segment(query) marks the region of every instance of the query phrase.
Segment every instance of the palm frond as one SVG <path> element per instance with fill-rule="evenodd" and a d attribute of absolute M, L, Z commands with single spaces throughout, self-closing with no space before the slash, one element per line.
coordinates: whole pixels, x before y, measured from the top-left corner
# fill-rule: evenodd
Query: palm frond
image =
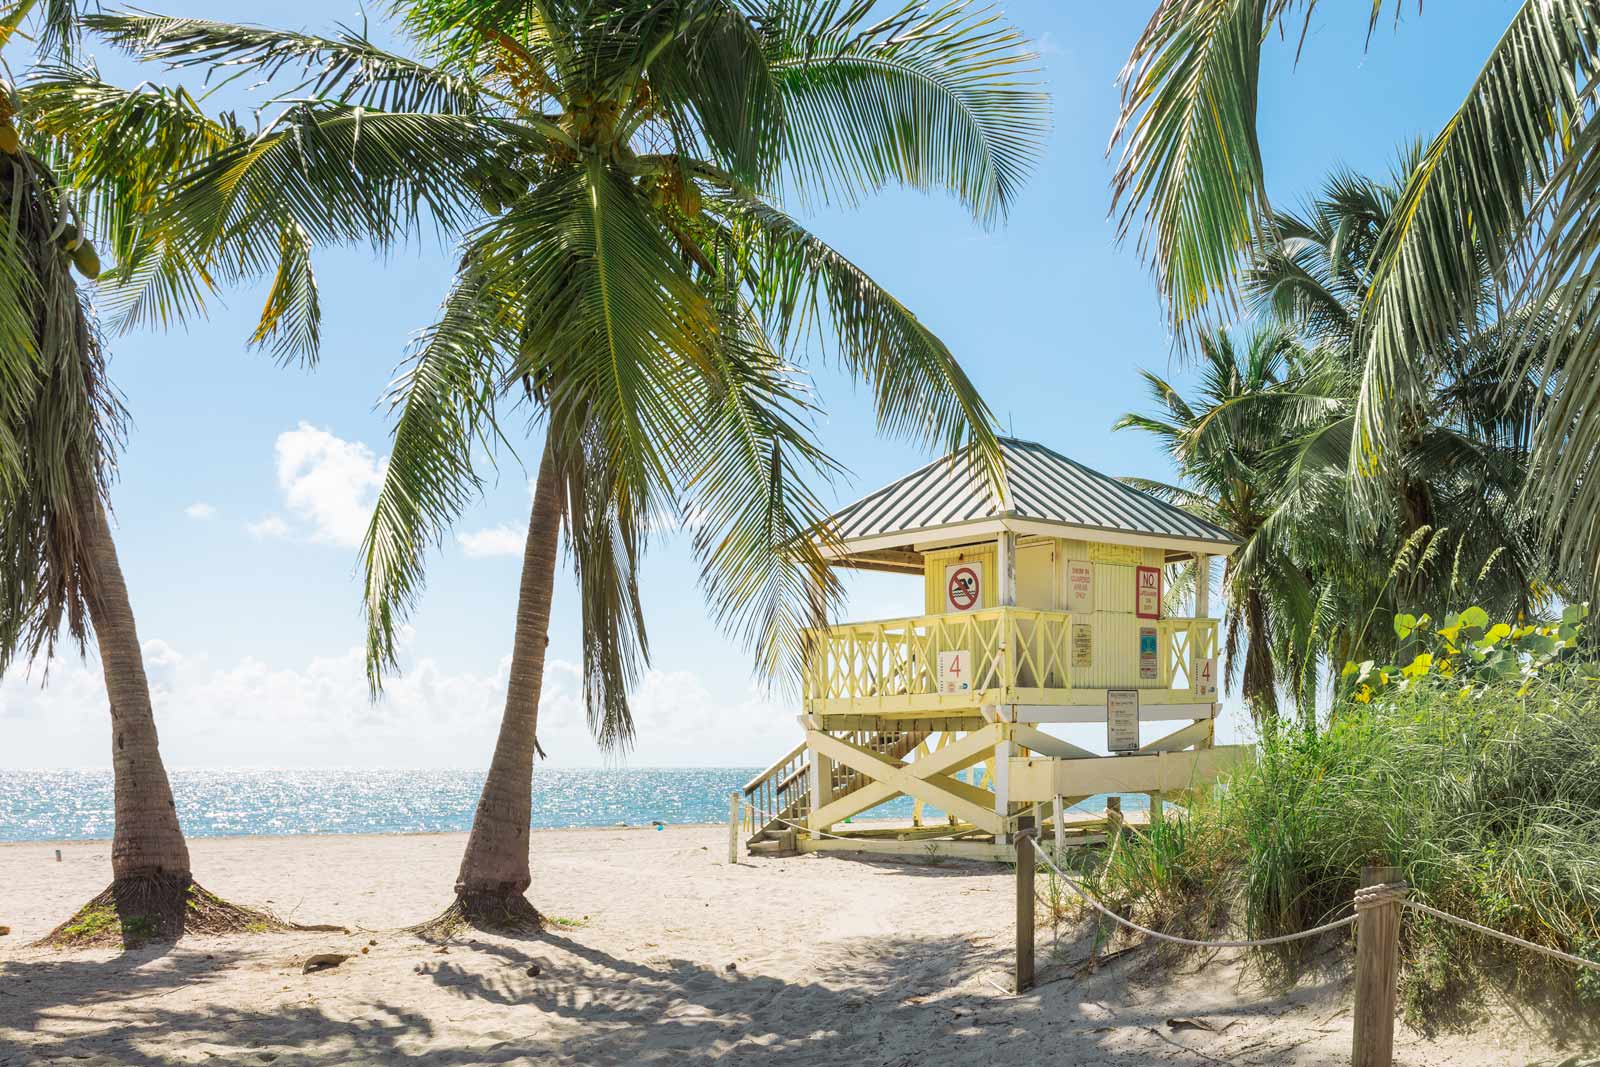
<path fill-rule="evenodd" d="M 204 66 L 231 76 L 249 73 L 270 80 L 298 77 L 299 81 L 281 90 L 282 95 L 304 94 L 328 102 L 369 107 L 384 111 L 468 114 L 478 111 L 480 92 L 474 80 L 377 48 L 363 31 L 343 27 L 336 36 L 328 37 L 203 19 L 171 17 L 136 11 L 86 15 L 81 22 L 88 31 L 141 60 L 162 62 L 173 68 Z"/>
<path fill-rule="evenodd" d="M 1113 180 L 1112 210 L 1120 239 L 1139 224 L 1138 249 L 1151 265 L 1175 327 L 1184 330 L 1219 297 L 1224 303 L 1220 316 L 1234 307 L 1234 273 L 1245 254 L 1264 232 L 1268 210 L 1256 125 L 1261 42 L 1282 0 L 1161 0 L 1121 71 L 1122 108 L 1109 150 L 1122 147 Z"/>
<path fill-rule="evenodd" d="M 504 354 L 516 347 L 514 321 L 487 278 L 469 268 L 458 278 L 433 325 L 419 337 L 408 366 L 390 390 L 390 403 L 399 413 L 393 432 L 392 449 L 361 551 L 364 574 L 364 611 L 367 622 L 366 661 L 368 681 L 374 694 L 380 691 L 385 672 L 396 665 L 398 632 L 423 591 L 426 551 L 441 542 L 445 532 L 481 489 L 474 465 L 474 449 L 497 441 L 496 399 L 505 371 Z"/>
<path fill-rule="evenodd" d="M 784 153 L 789 178 L 798 190 L 851 201 L 890 184 L 951 191 L 982 223 L 996 222 L 1011 208 L 1039 158 L 1048 129 L 1048 98 L 1037 81 L 1037 57 L 1020 31 L 1006 23 L 995 10 L 961 1 L 932 3 L 914 0 L 883 16 L 869 0 L 830 0 L 820 3 L 770 0 L 757 15 L 768 39 L 771 68 L 784 100 Z"/>
<path fill-rule="evenodd" d="M 1359 432 L 1352 446 L 1351 469 L 1371 472 L 1385 449 L 1394 447 L 1402 423 L 1426 401 L 1418 355 L 1472 330 L 1483 255 L 1494 272 L 1506 269 L 1514 243 L 1524 231 L 1537 190 L 1550 180 L 1568 146 L 1571 130 L 1585 119 L 1577 88 L 1600 68 L 1600 10 L 1586 0 L 1536 0 L 1526 3 L 1513 18 L 1460 107 L 1430 144 L 1410 176 L 1376 250 L 1371 291 L 1362 309 L 1360 328 L 1365 368 L 1358 404 Z"/>
<path fill-rule="evenodd" d="M 748 283 L 757 313 L 782 349 L 795 346 L 814 331 L 836 340 L 839 361 L 871 390 L 881 432 L 920 441 L 953 452 L 972 447 L 976 460 L 997 477 L 1000 461 L 990 411 L 949 349 L 901 303 L 876 284 L 865 272 L 778 209 L 751 198 L 724 196 L 711 205 L 729 224 L 733 241 L 748 248 Z"/>

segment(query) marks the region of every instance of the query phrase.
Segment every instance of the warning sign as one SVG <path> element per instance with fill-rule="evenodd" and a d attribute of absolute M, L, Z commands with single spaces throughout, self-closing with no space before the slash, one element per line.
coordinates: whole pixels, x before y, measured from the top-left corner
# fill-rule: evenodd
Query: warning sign
<path fill-rule="evenodd" d="M 1071 666 L 1076 667 L 1091 667 L 1093 660 L 1093 625 L 1086 623 L 1073 623 L 1071 629 Z"/>
<path fill-rule="evenodd" d="M 1073 613 L 1088 613 L 1094 611 L 1094 565 L 1091 561 L 1077 560 L 1067 560 L 1066 565 L 1066 611 Z"/>
<path fill-rule="evenodd" d="M 1195 698 L 1202 701 L 1214 701 L 1217 696 L 1217 662 L 1215 657 L 1196 657 L 1193 674 L 1194 680 L 1192 687 Z"/>
<path fill-rule="evenodd" d="M 938 690 L 940 694 L 953 694 L 971 690 L 970 667 L 971 663 L 969 650 L 939 652 L 938 661 Z"/>
<path fill-rule="evenodd" d="M 1161 570 L 1156 567 L 1139 566 L 1136 570 L 1136 615 L 1140 618 L 1156 619 L 1160 617 L 1161 598 Z"/>
<path fill-rule="evenodd" d="M 945 566 L 946 612 L 951 613 L 969 612 L 980 606 L 982 599 L 982 562 L 959 562 Z"/>

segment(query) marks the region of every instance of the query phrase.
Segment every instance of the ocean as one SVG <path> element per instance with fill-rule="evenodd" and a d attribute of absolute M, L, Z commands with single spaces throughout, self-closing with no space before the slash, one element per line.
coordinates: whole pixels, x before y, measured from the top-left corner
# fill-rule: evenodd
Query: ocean
<path fill-rule="evenodd" d="M 231 770 L 172 770 L 171 777 L 182 828 L 189 836 L 395 833 L 467 831 L 483 781 L 483 772 L 456 770 L 357 770 L 353 769 Z M 547 828 L 726 822 L 729 794 L 759 772 L 759 767 L 712 768 L 538 769 L 534 775 L 532 827 Z M 75 840 L 109 838 L 113 827 L 112 774 L 107 770 L 0 770 L 0 841 Z M 911 818 L 912 800 L 901 796 L 862 817 Z M 1104 799 L 1092 798 L 1079 807 L 1098 811 Z M 1143 807 L 1143 796 L 1124 800 L 1125 808 Z M 941 817 L 929 807 L 927 817 Z"/>

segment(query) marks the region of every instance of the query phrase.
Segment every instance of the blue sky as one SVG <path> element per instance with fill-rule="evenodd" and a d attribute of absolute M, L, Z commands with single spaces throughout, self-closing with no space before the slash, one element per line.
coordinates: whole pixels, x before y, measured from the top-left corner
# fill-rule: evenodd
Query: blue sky
<path fill-rule="evenodd" d="M 111 370 L 133 418 L 114 499 L 120 549 L 150 667 L 167 760 L 175 766 L 476 766 L 486 762 L 500 712 L 530 473 L 506 456 L 497 482 L 430 563 L 429 585 L 407 645 L 407 669 L 377 706 L 365 700 L 355 542 L 387 451 L 388 421 L 378 402 L 413 333 L 428 322 L 450 276 L 450 249 L 427 243 L 378 261 L 365 250 L 325 250 L 316 257 L 324 309 L 323 361 L 315 371 L 281 368 L 243 345 L 264 291 L 229 292 L 208 320 L 171 333 L 141 332 L 111 340 Z M 1109 430 L 1118 413 L 1145 404 L 1135 372 L 1145 366 L 1177 373 L 1154 289 L 1133 248 L 1113 242 L 1105 148 L 1117 114 L 1117 74 L 1153 3 L 1011 2 L 1000 5 L 1039 44 L 1055 120 L 1044 160 L 1005 226 L 985 233 L 947 198 L 891 191 L 852 211 L 818 210 L 805 221 L 909 305 L 950 344 L 1007 428 L 1114 475 L 1168 476 L 1167 463 L 1145 438 Z M 1480 0 L 1385 18 L 1366 47 L 1364 5 L 1319 5 L 1298 66 L 1292 40 L 1270 45 L 1262 79 L 1260 127 L 1272 198 L 1297 202 L 1333 167 L 1385 171 L 1402 142 L 1437 129 L 1454 108 L 1517 4 Z M 635 698 L 641 729 L 633 765 L 765 763 L 797 739 L 793 705 L 752 683 L 748 655 L 721 636 L 704 613 L 686 544 L 670 537 L 655 542 L 643 578 L 654 668 Z M 47 687 L 15 670 L 0 683 L 0 767 L 102 765 L 110 736 L 97 666 L 68 657 L 53 667 Z M 929 458 L 911 443 L 875 440 L 868 404 L 824 364 L 814 380 L 828 411 L 820 435 L 854 476 L 833 492 L 842 501 L 874 488 Z M 583 766 L 603 761 L 584 734 L 573 665 L 579 656 L 576 596 L 564 571 L 556 595 L 541 738 L 554 763 Z M 918 612 L 920 584 L 877 575 L 853 582 L 851 615 L 866 618 Z M 362 17 L 354 3 L 293 1 L 270 6 L 273 25 L 316 31 Z M 259 21 L 263 6 L 213 0 L 165 5 L 166 13 Z M 101 68 L 114 81 L 174 78 L 102 53 Z"/>

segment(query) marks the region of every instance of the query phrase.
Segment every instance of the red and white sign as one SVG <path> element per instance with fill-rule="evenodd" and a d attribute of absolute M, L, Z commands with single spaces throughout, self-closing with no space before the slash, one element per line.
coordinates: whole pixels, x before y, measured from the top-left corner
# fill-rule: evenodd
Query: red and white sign
<path fill-rule="evenodd" d="M 1214 701 L 1217 696 L 1217 661 L 1215 657 L 1198 658 L 1195 664 L 1193 675 L 1194 680 L 1192 686 L 1195 698 L 1202 701 Z"/>
<path fill-rule="evenodd" d="M 960 562 L 947 565 L 945 571 L 946 613 L 964 613 L 977 609 L 982 603 L 982 562 Z"/>
<path fill-rule="evenodd" d="M 939 652 L 938 661 L 938 690 L 940 694 L 951 694 L 969 691 L 971 687 L 970 669 L 971 665 L 970 652 L 965 650 Z"/>
<path fill-rule="evenodd" d="M 1138 566 L 1136 570 L 1136 615 L 1140 618 L 1156 619 L 1160 617 L 1162 594 L 1162 580 L 1160 567 Z"/>
<path fill-rule="evenodd" d="M 1073 613 L 1091 613 L 1094 609 L 1094 565 L 1091 561 L 1079 560 L 1067 560 L 1066 565 L 1066 611 Z"/>

